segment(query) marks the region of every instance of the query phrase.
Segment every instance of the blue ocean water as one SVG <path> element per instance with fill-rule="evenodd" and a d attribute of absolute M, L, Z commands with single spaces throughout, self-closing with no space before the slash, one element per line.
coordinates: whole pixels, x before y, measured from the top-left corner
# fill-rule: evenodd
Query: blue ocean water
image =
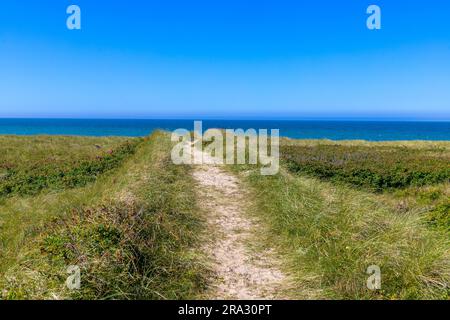
<path fill-rule="evenodd" d="M 371 141 L 420 140 L 443 140 L 450 141 L 450 122 L 374 121 L 340 121 L 294 120 L 290 121 L 276 120 L 204 120 L 203 125 L 204 130 L 211 128 L 247 129 L 251 128 L 258 129 L 280 129 L 280 136 L 303 139 L 327 139 L 336 140 L 359 139 Z M 0 134 L 29 135 L 43 134 L 56 135 L 110 136 L 146 136 L 156 129 L 173 130 L 180 128 L 193 130 L 193 120 L 151 120 L 111 119 L 0 119 Z"/>

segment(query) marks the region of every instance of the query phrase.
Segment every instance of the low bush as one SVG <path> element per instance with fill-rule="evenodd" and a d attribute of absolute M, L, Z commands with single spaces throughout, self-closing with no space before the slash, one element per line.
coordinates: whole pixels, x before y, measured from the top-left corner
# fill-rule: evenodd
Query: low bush
<path fill-rule="evenodd" d="M 441 150 L 423 150 L 400 147 L 391 147 L 328 145 L 318 145 L 316 146 L 283 146 L 281 150 L 282 157 L 287 163 L 288 169 L 293 172 L 305 173 L 320 178 L 349 183 L 359 187 L 365 187 L 377 191 L 415 186 L 429 185 L 441 182 L 450 181 L 450 157 Z"/>
<path fill-rule="evenodd" d="M 443 203 L 437 206 L 431 211 L 427 214 L 426 218 L 429 223 L 432 227 L 434 227 L 445 230 L 445 231 L 450 232 L 450 201 L 445 202 L 447 203 Z"/>
<path fill-rule="evenodd" d="M 0 180 L 0 196 L 15 195 L 34 195 L 44 189 L 49 188 L 56 190 L 67 188 L 81 187 L 91 182 L 95 181 L 98 176 L 108 171 L 117 167 L 128 157 L 134 154 L 141 140 L 139 139 L 130 142 L 126 142 L 120 145 L 115 149 L 97 156 L 93 159 L 79 161 L 72 166 L 59 166 L 51 162 L 41 164 L 32 168 L 22 169 L 11 168 L 6 170 Z"/>

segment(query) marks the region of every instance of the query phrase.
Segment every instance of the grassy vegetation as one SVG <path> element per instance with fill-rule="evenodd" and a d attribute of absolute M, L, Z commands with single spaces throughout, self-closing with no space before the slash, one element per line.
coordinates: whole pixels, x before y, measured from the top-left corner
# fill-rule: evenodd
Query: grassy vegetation
<path fill-rule="evenodd" d="M 443 231 L 450 235 L 450 183 L 446 183 L 421 187 L 412 187 L 401 190 L 397 190 L 392 193 L 386 193 L 382 198 L 388 202 L 400 213 L 405 212 L 414 208 L 417 211 L 422 213 L 426 223 L 429 227 Z"/>
<path fill-rule="evenodd" d="M 209 273 L 197 248 L 203 222 L 198 213 L 189 166 L 174 166 L 170 160 L 171 145 L 168 134 L 157 132 L 146 139 L 62 137 L 0 137 L 0 297 L 4 299 L 187 299 L 203 297 Z M 275 176 L 262 176 L 259 169 L 252 166 L 231 166 L 252 190 L 251 213 L 262 219 L 269 232 L 258 235 L 262 247 L 275 246 L 286 259 L 285 268 L 295 276 L 296 297 L 305 298 L 305 293 L 314 292 L 314 298 L 355 299 L 448 299 L 450 275 L 450 183 L 448 174 L 450 143 L 440 142 L 380 143 L 282 140 L 281 173 Z M 366 269 L 371 265 L 379 265 L 382 273 L 382 290 L 368 291 Z M 65 284 L 69 264 L 81 267 L 81 290 L 68 290 Z"/>
<path fill-rule="evenodd" d="M 169 159 L 171 145 L 167 134 L 155 133 L 137 145 L 134 156 L 127 158 L 121 165 L 98 176 L 95 182 L 58 191 L 44 190 L 33 197 L 24 197 L 16 194 L 4 199 L 0 207 L 0 237 L 1 241 L 0 274 L 1 295 L 5 299 L 150 299 L 166 299 L 193 298 L 202 293 L 206 271 L 192 248 L 197 240 L 202 220 L 196 215 L 192 184 L 187 167 L 174 166 Z M 80 290 L 68 290 L 65 285 L 68 265 L 78 265 L 81 269 L 82 286 Z"/>
<path fill-rule="evenodd" d="M 450 181 L 450 153 L 445 148 L 435 148 L 419 149 L 395 146 L 366 146 L 326 145 L 294 146 L 282 147 L 281 153 L 290 171 L 304 173 L 317 177 L 364 187 L 377 191 L 382 191 L 387 189 L 402 188 L 410 186 L 420 186 Z"/>
<path fill-rule="evenodd" d="M 126 140 L 119 138 L 104 138 L 100 139 L 79 137 L 40 137 L 1 137 L 3 143 L 0 148 L 0 196 L 8 196 L 13 194 L 24 195 L 34 195 L 44 189 L 49 188 L 56 190 L 83 186 L 93 181 L 101 174 L 118 166 L 128 157 L 134 153 L 141 139 Z"/>
<path fill-rule="evenodd" d="M 299 297 L 304 297 L 304 292 L 320 291 L 324 297 L 339 299 L 449 299 L 450 267 L 448 223 L 448 203 L 450 196 L 448 178 L 430 179 L 426 174 L 437 176 L 448 169 L 448 152 L 450 144 L 416 143 L 415 149 L 402 143 L 366 143 L 352 142 L 336 143 L 324 141 L 301 141 L 287 140 L 282 143 L 283 157 L 281 173 L 276 176 L 261 176 L 253 166 L 232 167 L 246 180 L 254 195 L 251 213 L 264 220 L 270 232 L 259 239 L 269 244 L 278 244 L 280 251 L 287 257 L 286 268 L 296 276 L 296 284 Z M 366 282 L 369 275 L 365 272 L 370 265 L 379 265 L 382 273 L 382 289 L 377 291 L 367 289 Z M 360 174 L 363 168 L 378 174 L 382 183 Z M 408 177 L 419 171 L 425 174 L 418 181 Z M 399 180 L 395 180 L 395 172 L 406 172 Z M 409 169 L 398 171 L 396 165 Z M 419 166 L 424 159 L 428 159 L 424 166 Z M 366 186 L 364 190 L 355 187 Z"/>
<path fill-rule="evenodd" d="M 342 182 L 357 187 L 363 187 L 370 191 L 387 193 L 393 197 L 396 207 L 402 211 L 407 211 L 411 206 L 415 206 L 417 210 L 426 212 L 426 218 L 430 225 L 445 230 L 450 230 L 450 194 L 449 190 L 450 174 L 450 144 L 445 142 L 381 142 L 373 143 L 353 141 L 336 142 L 324 141 L 302 141 L 286 140 L 282 148 L 282 153 L 286 168 L 293 173 L 301 173 L 333 182 L 334 184 Z"/>

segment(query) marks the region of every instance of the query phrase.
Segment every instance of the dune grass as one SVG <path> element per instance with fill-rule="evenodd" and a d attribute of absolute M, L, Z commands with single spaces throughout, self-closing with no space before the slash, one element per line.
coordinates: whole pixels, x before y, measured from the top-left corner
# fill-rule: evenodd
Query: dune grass
<path fill-rule="evenodd" d="M 450 275 L 450 236 L 445 226 L 448 220 L 448 182 L 438 184 L 386 190 L 374 193 L 367 189 L 363 190 L 350 184 L 315 176 L 310 172 L 304 173 L 300 170 L 290 170 L 288 161 L 282 161 L 281 174 L 274 176 L 262 176 L 252 166 L 235 166 L 229 167 L 242 177 L 253 192 L 252 205 L 250 213 L 262 219 L 268 227 L 268 234 L 260 237 L 260 241 L 278 245 L 280 251 L 286 258 L 285 269 L 294 274 L 298 297 L 304 297 L 304 292 L 322 292 L 323 298 L 340 299 L 448 299 Z M 375 264 L 381 268 L 381 290 L 370 291 L 366 285 L 368 277 L 367 268 Z M 299 141 L 287 140 L 282 143 L 310 147 L 320 145 L 331 145 L 335 148 L 339 148 L 340 143 L 321 141 Z M 345 142 L 343 144 L 370 147 L 371 143 Z M 419 148 L 434 148 L 435 143 L 419 143 Z M 439 142 L 439 148 L 448 148 L 449 144 Z M 384 144 L 376 143 L 371 147 L 375 149 Z M 405 144 L 387 143 L 391 147 Z M 406 148 L 411 148 L 413 144 L 406 143 Z"/>
<path fill-rule="evenodd" d="M 0 136 L 0 167 L 4 175 L 7 170 L 12 169 L 25 172 L 25 171 L 38 170 L 43 166 L 47 166 L 53 169 L 66 168 L 72 168 L 78 161 L 94 160 L 98 157 L 106 154 L 125 142 L 136 140 L 134 139 L 119 137 L 90 137 L 68 136 L 6 136 Z"/>
<path fill-rule="evenodd" d="M 124 159 L 132 155 L 142 139 L 70 137 L 60 137 L 46 136 L 26 137 L 9 136 L 0 138 L 3 143 L 0 148 L 0 196 L 21 195 L 35 195 L 44 189 L 49 188 L 57 190 L 82 186 L 94 181 L 99 175 L 120 165 Z"/>
<path fill-rule="evenodd" d="M 168 299 L 193 298 L 202 292 L 206 270 L 197 258 L 197 253 L 191 249 L 196 241 L 201 222 L 200 218 L 196 215 L 192 184 L 186 167 L 173 166 L 169 159 L 171 144 L 167 134 L 156 132 L 138 146 L 135 154 L 115 169 L 104 173 L 94 182 L 81 187 L 59 191 L 44 191 L 33 197 L 23 197 L 16 195 L 3 200 L 0 217 L 2 248 L 0 260 L 0 283 L 2 298 L 7 299 Z M 81 269 L 81 290 L 70 290 L 65 286 L 66 272 L 68 265 L 78 265 Z"/>
<path fill-rule="evenodd" d="M 2 299 L 190 299 L 203 297 L 207 285 L 208 269 L 198 248 L 203 224 L 195 199 L 195 184 L 192 180 L 189 166 L 175 166 L 170 160 L 171 144 L 168 133 L 156 132 L 146 139 L 63 137 L 0 137 L 3 147 L 0 158 L 4 184 L 14 171 L 30 176 L 58 176 L 31 192 L 10 192 L 0 197 L 0 295 Z M 449 210 L 450 182 L 429 180 L 424 183 L 377 189 L 363 188 L 357 184 L 289 168 L 289 158 L 281 161 L 281 173 L 275 176 L 261 176 L 259 169 L 252 166 L 229 166 L 250 188 L 250 213 L 260 218 L 269 231 L 258 236 L 259 246 L 275 246 L 284 260 L 284 268 L 295 276 L 293 298 L 306 298 L 305 292 L 312 292 L 311 298 L 352 299 L 449 299 L 450 261 Z M 410 156 L 437 156 L 444 169 L 450 146 L 444 142 L 387 143 L 311 141 L 283 139 L 283 146 L 324 149 L 349 152 L 365 150 L 376 158 L 376 150 L 400 148 Z M 366 287 L 367 267 L 377 264 L 381 270 L 382 290 L 371 291 Z M 72 264 L 81 268 L 81 290 L 70 290 L 66 287 L 67 269 Z M 84 183 L 62 184 L 74 169 Z M 351 162 L 345 170 L 360 167 Z M 388 165 L 381 173 L 390 172 Z M 24 185 L 33 180 L 24 179 Z"/>

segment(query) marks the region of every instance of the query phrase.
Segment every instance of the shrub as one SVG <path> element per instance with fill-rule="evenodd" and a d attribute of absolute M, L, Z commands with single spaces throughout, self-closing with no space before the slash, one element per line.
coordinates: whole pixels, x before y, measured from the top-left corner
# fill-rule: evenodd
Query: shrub
<path fill-rule="evenodd" d="M 140 139 L 124 143 L 115 149 L 101 156 L 88 160 L 83 160 L 69 166 L 61 166 L 52 162 L 46 163 L 41 163 L 40 165 L 24 170 L 9 168 L 0 180 L 0 196 L 4 196 L 16 194 L 19 195 L 35 195 L 44 189 L 49 188 L 56 190 L 67 188 L 81 187 L 96 180 L 98 176 L 106 172 L 119 166 L 125 159 L 134 154 L 141 140 Z"/>
<path fill-rule="evenodd" d="M 426 218 L 430 225 L 437 228 L 440 228 L 448 232 L 450 232 L 450 203 L 449 201 L 447 202 L 439 205 L 430 212 L 428 214 Z"/>
<path fill-rule="evenodd" d="M 349 183 L 359 187 L 365 187 L 377 191 L 433 184 L 450 180 L 450 158 L 438 150 L 434 152 L 401 147 L 350 146 L 336 145 L 320 145 L 316 146 L 284 146 L 281 150 L 282 158 L 286 161 L 289 171 L 309 174 L 320 178 Z"/>

